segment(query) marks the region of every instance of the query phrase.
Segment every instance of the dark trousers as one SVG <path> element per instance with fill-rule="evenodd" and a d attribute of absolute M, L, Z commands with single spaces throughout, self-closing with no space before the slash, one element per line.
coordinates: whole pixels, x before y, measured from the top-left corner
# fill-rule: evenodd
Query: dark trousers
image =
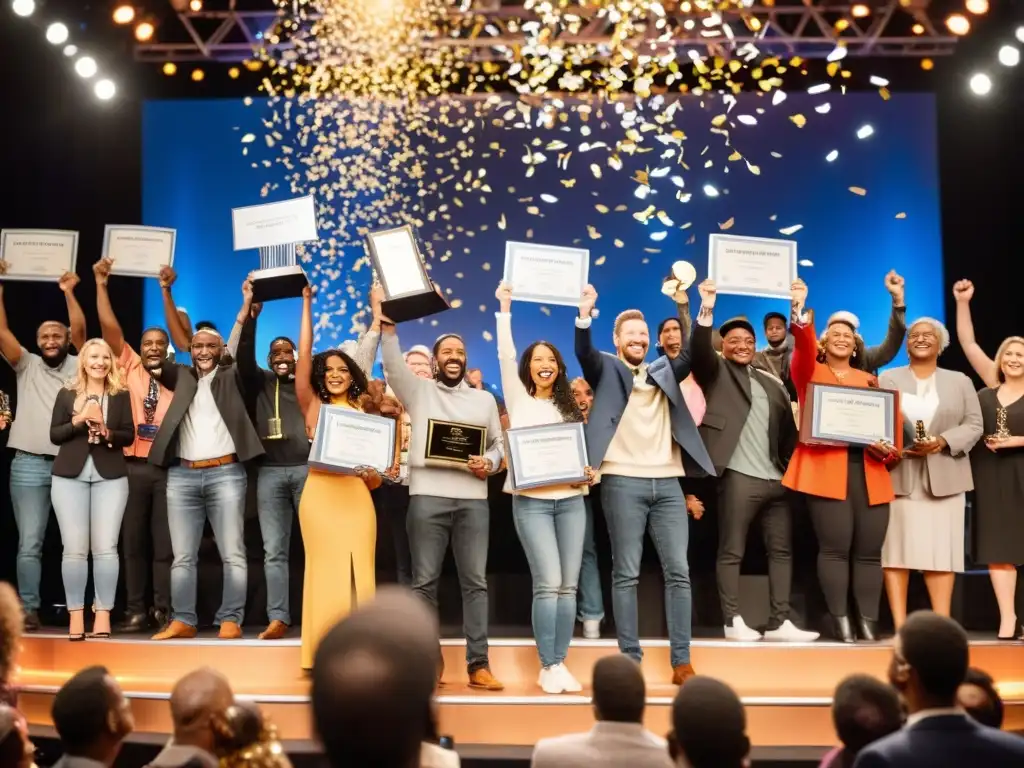
<path fill-rule="evenodd" d="M 121 530 L 128 615 L 144 614 L 150 604 L 148 595 L 151 584 L 153 597 L 152 606 L 164 612 L 170 611 L 170 570 L 173 559 L 167 515 L 167 471 L 144 460 L 131 458 L 127 462 L 129 493 Z"/>
<path fill-rule="evenodd" d="M 395 555 L 396 576 L 399 584 L 407 586 L 412 585 L 412 569 L 409 539 L 407 528 L 407 519 L 410 498 L 408 486 L 386 482 L 374 492 L 377 514 L 383 516 L 390 533 Z"/>
<path fill-rule="evenodd" d="M 819 579 L 829 611 L 833 616 L 847 616 L 852 561 L 853 593 L 859 615 L 870 620 L 878 619 L 883 580 L 881 553 L 889 522 L 889 504 L 869 506 L 862 452 L 851 452 L 848 464 L 848 484 L 846 500 L 836 500 L 813 496 L 806 497 L 813 526 L 819 543 L 818 566 Z"/>
<path fill-rule="evenodd" d="M 728 626 L 739 613 L 739 588 L 741 567 L 750 526 L 759 515 L 769 564 L 770 616 L 769 629 L 776 629 L 789 618 L 792 574 L 792 515 L 788 500 L 788 493 L 779 480 L 765 480 L 727 469 L 719 480 L 718 489 L 719 540 L 716 565 L 717 579 L 724 620 Z"/>

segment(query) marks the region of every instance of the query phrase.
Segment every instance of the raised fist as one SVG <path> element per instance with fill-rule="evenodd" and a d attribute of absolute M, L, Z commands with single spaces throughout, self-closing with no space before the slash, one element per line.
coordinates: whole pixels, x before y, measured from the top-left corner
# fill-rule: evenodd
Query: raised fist
<path fill-rule="evenodd" d="M 717 296 L 717 288 L 715 282 L 711 279 L 706 279 L 698 285 L 698 292 L 701 298 L 702 306 L 708 309 L 714 309 Z"/>
<path fill-rule="evenodd" d="M 808 294 L 808 288 L 805 282 L 801 279 L 797 279 L 791 284 L 790 293 L 792 302 L 801 308 L 805 306 Z"/>
<path fill-rule="evenodd" d="M 892 270 L 885 276 L 885 282 L 886 288 L 896 303 L 902 303 L 905 295 L 905 279 L 893 270 Z"/>
<path fill-rule="evenodd" d="M 510 311 L 512 299 L 512 286 L 508 283 L 501 281 L 497 289 L 495 295 L 499 302 L 499 308 L 502 313 L 506 313 Z"/>
<path fill-rule="evenodd" d="M 583 288 L 579 305 L 579 314 L 580 318 L 590 318 L 595 307 L 598 296 L 597 292 L 592 285 L 588 284 Z"/>
<path fill-rule="evenodd" d="M 954 297 L 957 302 L 970 302 L 974 294 L 974 287 L 972 281 L 961 279 L 954 284 L 953 289 L 953 293 Z"/>

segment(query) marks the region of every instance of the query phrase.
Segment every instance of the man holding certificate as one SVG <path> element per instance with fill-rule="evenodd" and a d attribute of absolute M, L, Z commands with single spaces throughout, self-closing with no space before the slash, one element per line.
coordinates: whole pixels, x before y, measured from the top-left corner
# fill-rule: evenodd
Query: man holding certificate
<path fill-rule="evenodd" d="M 405 364 L 393 322 L 382 316 L 382 353 L 387 381 L 411 417 L 412 431 L 409 454 L 410 486 L 408 528 L 412 558 L 413 589 L 436 608 L 437 586 L 450 539 L 462 589 L 466 656 L 470 687 L 487 690 L 502 690 L 504 686 L 490 673 L 487 638 L 488 602 L 486 571 L 489 536 L 488 476 L 500 470 L 503 455 L 501 429 L 496 401 L 489 393 L 470 387 L 464 380 L 467 362 L 464 341 L 454 333 L 440 336 L 433 347 L 435 379 L 421 379 Z"/>
<path fill-rule="evenodd" d="M 592 344 L 591 324 L 598 293 L 588 284 L 581 296 L 576 329 L 576 353 L 585 377 L 595 390 L 595 400 L 585 428 L 589 462 L 600 469 L 603 507 L 609 524 L 613 557 L 613 608 L 620 650 L 638 660 L 643 656 L 638 635 L 636 592 L 645 533 L 650 527 L 665 577 L 665 600 L 674 684 L 680 685 L 695 674 L 690 661 L 691 621 L 691 590 L 687 557 L 688 535 L 687 505 L 677 478 L 685 474 L 714 475 L 715 470 L 679 388 L 690 371 L 689 349 L 673 360 L 663 356 L 649 365 L 644 362 L 649 346 L 649 330 L 641 312 L 627 309 L 616 318 L 613 333 L 616 355 L 599 352 Z"/>

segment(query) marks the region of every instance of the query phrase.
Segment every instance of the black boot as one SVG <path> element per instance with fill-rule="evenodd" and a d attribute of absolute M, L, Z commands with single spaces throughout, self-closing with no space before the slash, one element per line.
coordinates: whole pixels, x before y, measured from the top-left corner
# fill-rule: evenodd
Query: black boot
<path fill-rule="evenodd" d="M 855 643 L 856 639 L 849 617 L 845 616 L 831 616 L 831 633 L 834 639 L 844 643 Z"/>
<path fill-rule="evenodd" d="M 149 616 L 145 613 L 126 614 L 124 621 L 118 626 L 116 630 L 118 634 L 135 633 L 140 633 L 150 630 Z"/>
<path fill-rule="evenodd" d="M 877 642 L 877 621 L 872 619 L 868 619 L 862 616 L 858 618 L 857 628 L 860 639 L 871 642 Z"/>

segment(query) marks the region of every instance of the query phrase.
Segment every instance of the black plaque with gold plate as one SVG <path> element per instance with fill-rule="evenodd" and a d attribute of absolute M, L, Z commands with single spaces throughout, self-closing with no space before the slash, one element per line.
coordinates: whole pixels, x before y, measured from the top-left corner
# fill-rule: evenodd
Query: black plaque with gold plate
<path fill-rule="evenodd" d="M 427 435 L 424 460 L 426 465 L 456 467 L 468 465 L 471 456 L 482 456 L 486 450 L 487 440 L 487 428 L 482 426 L 434 419 L 427 419 Z"/>

